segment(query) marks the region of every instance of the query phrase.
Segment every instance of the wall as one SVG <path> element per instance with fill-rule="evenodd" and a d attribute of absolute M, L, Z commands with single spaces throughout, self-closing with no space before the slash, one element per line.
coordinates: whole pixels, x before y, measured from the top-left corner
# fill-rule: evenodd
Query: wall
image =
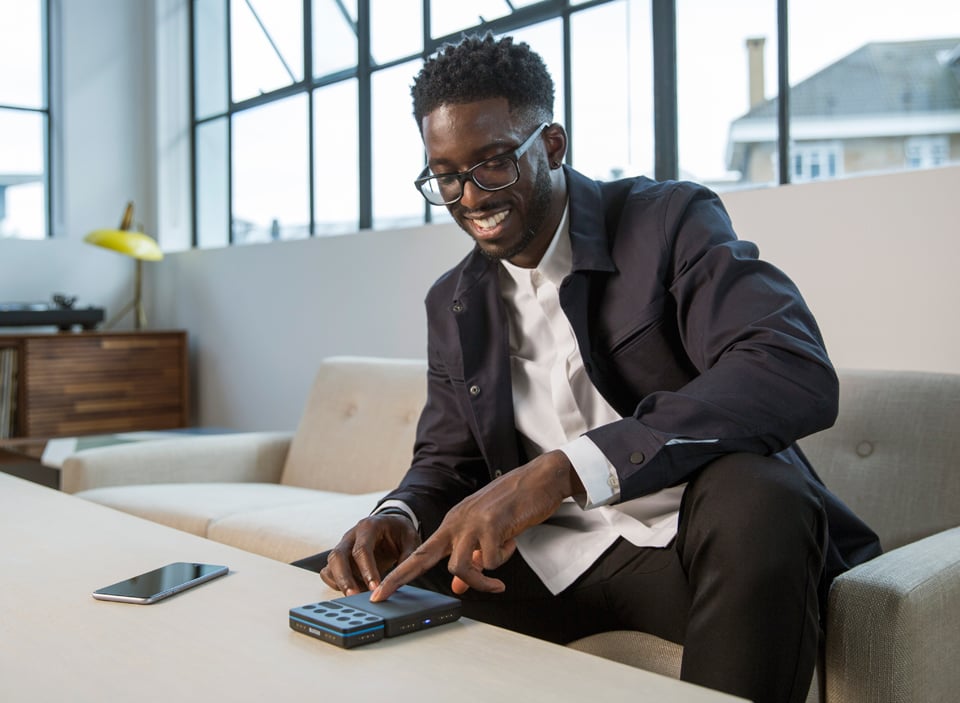
<path fill-rule="evenodd" d="M 196 421 L 202 425 L 250 429 L 291 429 L 295 426 L 320 359 L 330 355 L 347 354 L 425 358 L 425 319 L 422 300 L 432 281 L 469 251 L 471 240 L 451 224 L 409 230 L 377 232 L 209 250 L 194 250 L 171 254 L 153 270 L 151 298 L 156 308 L 155 322 L 161 327 L 186 329 L 190 332 Z"/>
<path fill-rule="evenodd" d="M 202 424 L 253 429 L 294 428 L 319 358 L 334 354 L 424 357 L 425 322 L 421 300 L 431 282 L 469 250 L 470 240 L 452 224 L 394 232 L 369 232 L 329 238 L 173 254 L 153 270 L 158 321 L 164 326 L 189 329 L 194 351 L 194 383 L 198 402 L 196 420 Z M 956 193 L 960 192 L 960 166 L 943 169 L 731 193 L 723 196 L 741 237 L 758 242 L 763 256 L 788 272 L 797 281 L 818 318 L 837 366 L 960 371 L 960 327 L 957 323 L 960 287 L 953 269 L 960 256 Z"/>
<path fill-rule="evenodd" d="M 960 372 L 960 280 L 955 269 L 960 258 L 960 166 L 856 178 L 726 194 L 724 200 L 741 237 L 759 243 L 762 256 L 784 269 L 798 283 L 820 324 L 835 365 L 843 367 L 886 368 Z"/>

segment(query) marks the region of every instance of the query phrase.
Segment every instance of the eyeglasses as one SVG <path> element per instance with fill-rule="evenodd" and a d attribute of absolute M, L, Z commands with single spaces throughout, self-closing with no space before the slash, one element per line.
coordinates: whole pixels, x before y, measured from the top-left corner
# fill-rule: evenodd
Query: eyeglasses
<path fill-rule="evenodd" d="M 425 167 L 414 183 L 416 187 L 426 200 L 433 205 L 449 205 L 458 202 L 463 194 L 464 184 L 468 179 L 483 191 L 491 192 L 505 189 L 515 184 L 519 179 L 520 174 L 518 160 L 535 142 L 536 138 L 550 125 L 543 123 L 516 149 L 487 159 L 460 173 L 440 174 L 431 174 L 429 167 Z"/>

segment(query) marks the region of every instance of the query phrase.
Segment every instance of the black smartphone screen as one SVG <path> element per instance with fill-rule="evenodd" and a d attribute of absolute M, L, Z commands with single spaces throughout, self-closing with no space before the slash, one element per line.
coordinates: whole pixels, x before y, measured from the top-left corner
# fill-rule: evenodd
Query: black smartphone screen
<path fill-rule="evenodd" d="M 97 590 L 92 594 L 97 599 L 141 603 L 151 603 L 178 592 L 225 574 L 228 570 L 226 566 L 199 563 L 177 562 L 136 576 Z"/>

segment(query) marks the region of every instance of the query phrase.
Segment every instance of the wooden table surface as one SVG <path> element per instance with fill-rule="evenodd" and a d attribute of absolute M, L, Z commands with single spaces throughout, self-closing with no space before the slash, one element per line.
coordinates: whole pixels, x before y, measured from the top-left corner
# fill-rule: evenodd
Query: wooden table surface
<path fill-rule="evenodd" d="M 337 596 L 316 574 L 103 507 L 5 474 L 0 474 L 0 671 L 0 700 L 5 701 L 253 701 L 456 701 L 637 701 L 706 703 L 739 699 L 466 619 L 440 627 L 348 650 L 293 632 L 287 624 L 288 608 Z M 97 601 L 90 596 L 95 589 L 174 561 L 199 561 L 228 565 L 230 574 L 151 606 Z"/>

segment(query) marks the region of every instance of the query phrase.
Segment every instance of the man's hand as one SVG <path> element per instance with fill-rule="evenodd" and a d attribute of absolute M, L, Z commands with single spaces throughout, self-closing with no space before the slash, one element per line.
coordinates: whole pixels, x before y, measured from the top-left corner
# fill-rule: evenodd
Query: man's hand
<path fill-rule="evenodd" d="M 559 451 L 553 451 L 542 455 L 525 465 L 503 475 L 461 502 L 448 512 L 437 531 L 404 560 L 380 583 L 371 596 L 371 601 L 385 600 L 401 586 L 420 576 L 449 554 L 448 568 L 453 576 L 452 588 L 457 593 L 463 593 L 469 588 L 490 592 L 501 592 L 506 588 L 502 581 L 485 576 L 482 570 L 495 568 L 506 562 L 516 549 L 515 537 L 526 529 L 549 518 L 565 498 L 582 491 L 582 486 L 566 455 Z"/>
<path fill-rule="evenodd" d="M 410 519 L 394 514 L 373 515 L 360 521 L 355 527 L 348 531 L 334 549 L 329 552 L 327 564 L 320 572 L 320 576 L 327 585 L 347 595 L 374 589 L 380 584 L 381 574 L 411 555 L 420 543 L 419 536 Z"/>

